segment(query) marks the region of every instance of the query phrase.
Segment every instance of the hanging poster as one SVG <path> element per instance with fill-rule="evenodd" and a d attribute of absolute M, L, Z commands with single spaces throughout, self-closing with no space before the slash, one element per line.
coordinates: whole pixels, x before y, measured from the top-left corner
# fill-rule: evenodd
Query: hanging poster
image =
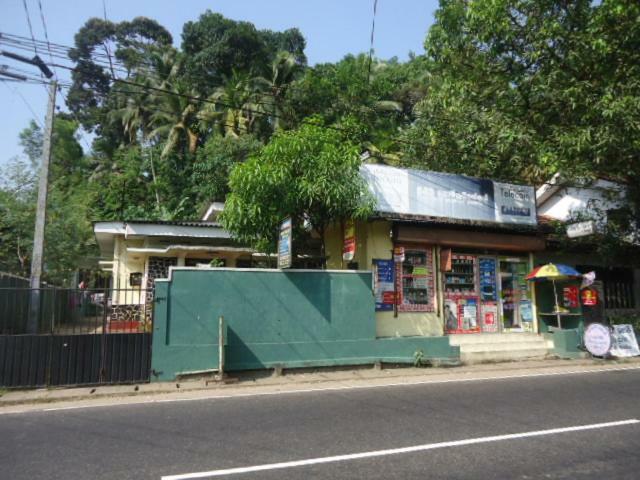
<path fill-rule="evenodd" d="M 345 222 L 344 230 L 343 251 L 343 260 L 348 261 L 352 261 L 355 255 L 356 247 L 356 234 L 355 223 L 351 218 Z"/>
<path fill-rule="evenodd" d="M 496 260 L 493 258 L 481 258 L 479 260 L 479 266 L 480 284 L 481 300 L 486 301 L 493 301 L 497 300 L 496 277 Z"/>
<path fill-rule="evenodd" d="M 585 288 L 581 293 L 582 305 L 587 306 L 594 306 L 598 304 L 598 293 L 596 289 L 592 288 Z"/>
<path fill-rule="evenodd" d="M 374 269 L 374 277 L 375 307 L 375 311 L 392 311 L 395 297 L 394 284 L 394 264 L 393 260 L 373 259 Z"/>
<path fill-rule="evenodd" d="M 473 329 L 477 327 L 477 299 L 461 299 L 459 302 L 459 315 L 462 325 L 463 330 L 468 330 Z"/>
<path fill-rule="evenodd" d="M 496 303 L 482 303 L 482 326 L 484 331 L 491 332 L 497 331 L 497 326 L 498 308 Z"/>
<path fill-rule="evenodd" d="M 529 300 L 521 300 L 520 305 L 520 314 L 522 322 L 533 322 L 533 315 L 532 302 Z"/>
<path fill-rule="evenodd" d="M 449 300 L 445 300 L 444 307 L 444 314 L 446 330 L 449 331 L 453 331 L 458 329 L 458 306 L 456 301 L 448 299 Z"/>
<path fill-rule="evenodd" d="M 579 290 L 577 286 L 567 286 L 563 288 L 563 306 L 567 308 L 577 308 L 579 304 L 578 301 L 579 294 Z"/>

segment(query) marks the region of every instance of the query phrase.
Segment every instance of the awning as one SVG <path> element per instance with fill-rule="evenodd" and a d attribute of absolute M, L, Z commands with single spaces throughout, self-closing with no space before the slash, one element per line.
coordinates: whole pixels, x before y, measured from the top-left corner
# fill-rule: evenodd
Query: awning
<path fill-rule="evenodd" d="M 425 243 L 453 247 L 458 247 L 527 252 L 545 250 L 545 241 L 542 236 L 532 235 L 519 235 L 515 234 L 482 232 L 477 231 L 428 227 L 424 227 L 409 225 L 398 225 L 397 230 L 396 241 L 404 243 Z"/>

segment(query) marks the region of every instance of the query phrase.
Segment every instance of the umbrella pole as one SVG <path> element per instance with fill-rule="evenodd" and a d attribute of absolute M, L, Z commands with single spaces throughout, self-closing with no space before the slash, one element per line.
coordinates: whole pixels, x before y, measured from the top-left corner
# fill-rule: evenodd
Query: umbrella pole
<path fill-rule="evenodd" d="M 559 308 L 558 297 L 556 287 L 555 280 L 552 279 L 553 288 L 554 292 L 555 304 L 556 314 L 557 316 L 558 328 L 561 329 L 561 316 Z"/>

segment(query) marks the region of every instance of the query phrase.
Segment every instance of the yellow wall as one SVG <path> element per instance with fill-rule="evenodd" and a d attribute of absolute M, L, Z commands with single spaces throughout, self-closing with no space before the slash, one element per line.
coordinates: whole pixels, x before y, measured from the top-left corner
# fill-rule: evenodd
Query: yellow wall
<path fill-rule="evenodd" d="M 394 312 L 376 312 L 376 333 L 377 337 L 438 336 L 443 335 L 443 322 L 437 313 L 421 312 L 398 312 L 397 317 L 394 316 Z M 384 221 L 356 222 L 356 251 L 354 261 L 358 263 L 358 268 L 362 270 L 373 270 L 373 259 L 391 259 L 393 246 L 391 235 L 391 222 Z M 343 237 L 341 225 L 335 225 L 328 229 L 325 239 L 325 246 L 328 257 L 327 268 L 332 269 L 341 269 L 346 268 L 346 262 L 342 262 L 342 253 Z M 441 301 L 438 296 L 437 311 L 441 311 Z M 437 257 L 434 250 L 434 259 Z"/>
<path fill-rule="evenodd" d="M 238 258 L 251 258 L 246 252 L 221 252 L 214 255 L 210 252 L 194 250 L 172 252 L 168 254 L 162 254 L 139 252 L 128 252 L 126 248 L 140 248 L 145 247 L 145 240 L 140 238 L 134 239 L 126 239 L 122 236 L 116 236 L 114 242 L 114 261 L 112 273 L 113 279 L 113 288 L 119 290 L 112 298 L 113 304 L 141 304 L 145 302 L 144 295 L 141 295 L 140 290 L 145 289 L 146 281 L 146 269 L 148 258 L 152 256 L 177 258 L 177 266 L 184 266 L 186 258 L 204 259 L 209 258 L 221 258 L 226 260 L 226 267 L 235 267 Z M 133 287 L 129 285 L 130 274 L 138 272 L 143 274 L 142 287 Z"/>

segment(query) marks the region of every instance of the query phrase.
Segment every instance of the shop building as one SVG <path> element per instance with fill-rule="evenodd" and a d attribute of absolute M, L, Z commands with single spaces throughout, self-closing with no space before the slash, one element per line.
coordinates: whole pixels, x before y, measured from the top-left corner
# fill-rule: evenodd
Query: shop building
<path fill-rule="evenodd" d="M 524 278 L 533 267 L 533 254 L 544 249 L 545 241 L 538 229 L 534 189 L 530 186 L 508 184 L 464 176 L 398 168 L 380 165 L 363 165 L 361 172 L 376 202 L 376 214 L 367 222 L 356 222 L 355 226 L 335 225 L 327 235 L 328 268 L 373 269 L 376 298 L 376 332 L 378 337 L 419 336 L 438 336 L 450 334 L 514 333 L 538 333 L 534 286 Z"/>

